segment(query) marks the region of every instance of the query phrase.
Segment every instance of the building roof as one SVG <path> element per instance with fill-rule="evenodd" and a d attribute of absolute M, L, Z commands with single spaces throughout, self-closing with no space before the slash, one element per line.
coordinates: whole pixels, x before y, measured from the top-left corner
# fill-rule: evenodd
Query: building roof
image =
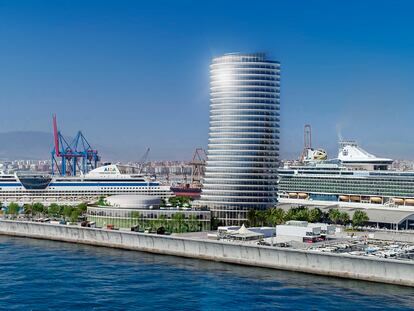
<path fill-rule="evenodd" d="M 380 162 L 389 163 L 389 164 L 393 162 L 393 160 L 388 158 L 380 158 L 368 152 L 362 148 L 354 141 L 340 141 L 340 147 L 338 155 L 338 159 L 343 162 L 350 163 L 375 163 Z"/>
<path fill-rule="evenodd" d="M 363 210 L 367 215 L 369 219 L 369 222 L 380 223 L 384 223 L 399 224 L 403 222 L 407 219 L 411 219 L 414 220 L 414 212 L 406 211 L 397 211 L 374 209 L 358 209 L 340 208 L 339 211 L 344 211 L 349 212 L 351 219 L 356 210 Z"/>
<path fill-rule="evenodd" d="M 281 208 L 286 211 L 293 207 L 305 206 L 310 209 L 318 208 L 324 212 L 326 212 L 333 208 L 337 209 L 342 212 L 346 212 L 350 215 L 351 219 L 356 210 L 361 210 L 365 212 L 369 218 L 369 222 L 380 223 L 395 224 L 399 224 L 403 222 L 407 219 L 414 220 L 414 211 L 394 210 L 375 208 L 368 208 L 342 207 L 336 204 L 327 206 L 307 205 L 303 205 L 284 203 L 280 203 L 277 207 Z"/>
<path fill-rule="evenodd" d="M 110 204 L 112 208 L 115 207 L 122 208 L 135 209 L 139 209 L 150 208 L 150 206 L 159 206 L 161 202 L 161 198 L 157 196 L 150 195 L 130 194 L 122 194 L 118 195 L 113 195 L 106 198 L 106 201 Z"/>
<path fill-rule="evenodd" d="M 256 237 L 261 237 L 265 236 L 263 234 L 252 231 L 246 228 L 244 224 L 243 224 L 240 229 L 239 229 L 236 231 L 230 233 L 230 236 L 235 237 L 245 238 Z"/>

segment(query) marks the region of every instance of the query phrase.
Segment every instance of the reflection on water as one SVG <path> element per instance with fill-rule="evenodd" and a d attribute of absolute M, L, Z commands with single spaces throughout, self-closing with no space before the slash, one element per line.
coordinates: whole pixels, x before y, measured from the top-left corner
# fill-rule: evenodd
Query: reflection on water
<path fill-rule="evenodd" d="M 283 310 L 353 310 L 357 309 L 380 310 L 387 308 L 394 310 L 407 310 L 414 309 L 414 290 L 410 288 L 383 284 L 316 276 L 299 273 L 241 266 L 130 251 L 23 238 L 0 237 L 0 309 L 25 309 L 42 310 L 46 309 L 89 310 L 165 309 L 180 310 L 229 310 L 240 309 L 244 310 L 277 308 Z"/>

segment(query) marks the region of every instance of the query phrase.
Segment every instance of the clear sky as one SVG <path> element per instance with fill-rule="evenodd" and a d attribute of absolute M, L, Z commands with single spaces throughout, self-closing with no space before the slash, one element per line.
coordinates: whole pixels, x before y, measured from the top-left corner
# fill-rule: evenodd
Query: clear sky
<path fill-rule="evenodd" d="M 314 146 L 324 147 L 334 155 L 339 131 L 344 138 L 356 139 L 369 150 L 380 155 L 414 160 L 414 32 L 414 1 L 164 1 L 45 1 L 0 0 L 0 101 L 1 113 L 0 132 L 23 130 L 51 131 L 51 114 L 56 111 L 63 134 L 72 135 L 81 128 L 91 142 L 122 150 L 126 157 L 138 157 L 150 146 L 152 159 L 188 159 L 196 146 L 207 146 L 209 102 L 209 64 L 212 57 L 229 52 L 250 52 L 263 51 L 282 64 L 281 115 L 282 135 L 281 146 L 282 156 L 298 156 L 303 144 L 303 125 L 309 122 L 313 128 Z"/>

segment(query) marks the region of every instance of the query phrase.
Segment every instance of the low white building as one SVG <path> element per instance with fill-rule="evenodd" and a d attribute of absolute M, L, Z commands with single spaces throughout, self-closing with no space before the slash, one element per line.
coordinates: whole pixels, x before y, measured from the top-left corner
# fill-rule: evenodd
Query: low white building
<path fill-rule="evenodd" d="M 259 240 L 263 239 L 264 235 L 260 233 L 252 231 L 245 227 L 244 223 L 238 230 L 234 231 L 229 231 L 221 238 L 224 239 L 229 240 L 248 241 Z"/>
<path fill-rule="evenodd" d="M 284 225 L 276 225 L 276 235 L 277 243 L 292 241 L 303 242 L 315 242 L 322 238 L 321 235 L 321 226 L 308 226 L 307 222 L 288 222 Z"/>
<path fill-rule="evenodd" d="M 250 227 L 247 229 L 258 234 L 261 234 L 264 238 L 273 237 L 277 234 L 276 233 L 275 227 Z M 228 234 L 233 233 L 241 229 L 241 226 L 219 226 L 217 230 L 217 236 L 224 236 Z"/>
<path fill-rule="evenodd" d="M 308 227 L 320 227 L 321 231 L 321 236 L 325 236 L 325 237 L 329 235 L 334 235 L 336 232 L 336 227 L 333 225 L 328 224 L 324 223 L 310 223 L 309 222 Z"/>

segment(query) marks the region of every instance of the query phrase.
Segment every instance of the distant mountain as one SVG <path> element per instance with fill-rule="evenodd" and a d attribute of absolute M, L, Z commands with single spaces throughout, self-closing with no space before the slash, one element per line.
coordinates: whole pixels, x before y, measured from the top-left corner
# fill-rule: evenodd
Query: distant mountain
<path fill-rule="evenodd" d="M 0 159 L 10 160 L 15 159 L 46 159 L 50 158 L 50 153 L 52 149 L 53 140 L 53 136 L 51 133 L 34 131 L 17 131 L 13 132 L 6 132 L 0 133 Z"/>
<path fill-rule="evenodd" d="M 14 131 L 12 132 L 0 132 L 0 160 L 23 160 L 27 159 L 34 160 L 43 160 L 50 159 L 52 148 L 53 150 L 53 134 L 51 133 L 38 131 Z M 88 140 L 92 145 L 92 147 L 98 149 L 100 155 L 103 161 L 137 161 L 143 152 L 144 148 L 138 150 L 138 151 L 130 146 L 126 146 L 123 148 L 117 148 L 105 145 L 106 146 L 93 144 L 93 140 Z M 293 146 L 296 148 L 282 148 L 280 156 L 280 159 L 296 159 L 300 157 L 301 151 L 297 149 L 297 146 Z M 73 139 L 69 137 L 66 137 L 69 142 Z"/>
<path fill-rule="evenodd" d="M 53 134 L 51 133 L 36 131 L 16 131 L 12 132 L 6 132 L 0 133 L 0 160 L 13 160 L 17 159 L 26 160 L 24 159 L 42 160 L 49 159 L 53 148 Z M 107 160 L 112 161 L 119 159 L 120 154 L 119 154 L 110 148 L 106 147 L 93 145 L 94 148 L 98 149 L 101 156 L 103 156 L 105 161 Z"/>

